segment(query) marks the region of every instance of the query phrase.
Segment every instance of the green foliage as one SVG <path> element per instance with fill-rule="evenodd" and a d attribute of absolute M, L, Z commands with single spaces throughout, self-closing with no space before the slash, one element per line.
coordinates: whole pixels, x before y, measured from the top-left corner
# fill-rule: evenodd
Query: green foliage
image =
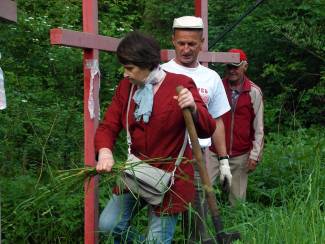
<path fill-rule="evenodd" d="M 123 35 L 133 30 L 139 29 L 142 23 L 142 16 L 144 9 L 144 0 L 139 0 L 135 1 L 129 0 L 118 1 L 114 0 L 105 0 L 103 1 L 99 1 L 99 18 L 100 30 L 103 35 L 118 37 L 123 37 Z"/>
<path fill-rule="evenodd" d="M 194 1 L 190 0 L 183 1 L 171 0 L 165 0 L 162 5 L 162 2 L 158 0 L 151 0 L 146 2 L 143 23 L 143 30 L 153 35 L 159 41 L 162 48 L 172 48 L 171 38 L 172 32 L 172 27 L 173 19 L 185 15 L 193 15 L 194 11 Z"/>
<path fill-rule="evenodd" d="M 265 96 L 265 103 L 269 103 L 266 112 L 266 117 L 271 122 L 266 124 L 266 128 L 271 131 L 276 131 L 279 122 L 286 127 L 295 127 L 298 121 L 302 126 L 309 126 L 313 124 L 320 124 L 324 123 L 323 116 L 316 116 L 322 112 L 321 104 L 324 94 L 319 92 L 323 85 L 324 67 L 324 36 L 325 6 L 324 1 L 315 1 L 301 0 L 299 1 L 265 1 L 253 12 L 247 17 L 234 29 L 229 33 L 215 46 L 213 50 L 224 51 L 230 48 L 236 47 L 244 49 L 248 56 L 249 65 L 248 76 L 261 87 Z M 214 1 L 210 3 L 209 22 L 209 30 L 210 43 L 229 26 L 242 16 L 249 7 L 254 4 L 254 1 L 245 2 L 221 1 Z M 223 70 L 219 68 L 220 74 Z M 276 109 L 279 113 L 274 113 Z"/>
<path fill-rule="evenodd" d="M 18 212 L 14 211 L 18 204 L 30 198 L 33 193 L 39 190 L 34 186 L 39 187 L 34 176 L 30 175 L 21 175 L 14 178 L 0 178 L 2 194 L 1 202 L 2 210 L 2 243 L 79 243 L 83 241 L 82 227 L 83 218 L 82 216 L 83 212 L 82 201 L 82 186 L 79 190 L 79 194 L 62 195 L 54 195 L 57 197 L 50 197 L 45 201 L 35 201 L 27 210 Z M 42 189 L 46 190 L 43 185 Z"/>
<path fill-rule="evenodd" d="M 286 198 L 286 196 L 296 196 L 300 199 L 306 200 L 311 194 L 320 200 L 325 198 L 325 188 L 319 188 L 319 186 L 323 186 L 325 182 L 324 171 L 325 169 L 323 164 L 325 159 L 324 142 L 324 133 L 319 129 L 300 129 L 295 131 L 291 131 L 285 136 L 279 134 L 271 133 L 268 136 L 264 158 L 254 177 L 250 178 L 249 189 L 252 202 L 259 202 L 268 205 L 281 206 L 290 202 L 291 198 Z M 312 193 L 310 188 L 312 186 Z"/>
<path fill-rule="evenodd" d="M 229 209 L 224 209 L 225 219 L 229 215 L 229 219 L 235 219 L 237 223 L 242 223 L 237 227 L 243 234 L 244 238 L 241 243 L 321 243 L 325 238 L 324 204 L 325 194 L 325 172 L 324 161 L 325 157 L 324 142 L 324 132 L 320 129 L 315 129 L 305 130 L 290 131 L 287 135 L 273 134 L 269 136 L 265 151 L 264 159 L 261 164 L 249 179 L 248 200 L 250 203 L 241 204 L 233 212 Z"/>

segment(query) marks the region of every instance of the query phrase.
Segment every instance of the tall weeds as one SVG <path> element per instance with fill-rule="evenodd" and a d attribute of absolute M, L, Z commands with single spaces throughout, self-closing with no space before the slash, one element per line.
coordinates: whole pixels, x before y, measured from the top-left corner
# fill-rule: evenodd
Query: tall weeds
<path fill-rule="evenodd" d="M 302 129 L 290 132 L 286 135 L 270 134 L 268 136 L 263 160 L 256 170 L 249 178 L 248 197 L 247 202 L 238 204 L 235 208 L 231 208 L 220 191 L 216 190 L 221 215 L 226 231 L 238 230 L 243 238 L 236 243 L 254 243 L 258 244 L 283 243 L 293 244 L 298 243 L 324 243 L 325 235 L 324 203 L 325 197 L 325 165 L 324 132 L 320 129 Z M 1 192 L 2 243 L 83 243 L 83 183 L 85 175 L 94 173 L 92 169 L 85 168 L 60 171 L 48 167 L 44 169 L 42 179 L 48 179 L 43 182 L 38 182 L 38 176 L 31 173 L 8 178 L 0 177 Z M 101 210 L 110 196 L 116 178 L 102 175 L 100 186 L 100 196 L 99 201 Z M 147 225 L 146 210 L 143 210 L 133 221 L 135 228 L 144 233 Z M 179 222 L 175 236 L 175 243 L 185 243 L 187 238 Z M 101 234 L 101 243 L 111 243 L 110 237 Z M 207 222 L 210 232 L 214 234 L 214 229 L 210 221 Z"/>

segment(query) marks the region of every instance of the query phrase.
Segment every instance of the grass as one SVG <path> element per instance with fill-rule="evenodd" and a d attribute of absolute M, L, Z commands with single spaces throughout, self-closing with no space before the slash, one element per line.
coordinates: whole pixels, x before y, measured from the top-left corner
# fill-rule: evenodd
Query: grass
<path fill-rule="evenodd" d="M 238 204 L 234 209 L 230 207 L 221 192 L 216 191 L 223 222 L 226 231 L 240 231 L 242 239 L 236 243 L 252 243 L 256 244 L 283 243 L 294 244 L 299 243 L 325 243 L 325 226 L 324 203 L 325 197 L 324 132 L 320 129 L 310 129 L 290 132 L 286 135 L 270 134 L 268 135 L 264 158 L 257 170 L 249 178 L 248 197 L 247 202 Z M 46 169 L 43 173 L 43 179 L 55 179 L 56 185 L 49 184 L 50 180 L 43 184 L 38 181 L 39 176 L 31 174 L 17 175 L 13 177 L 0 177 L 1 193 L 2 243 L 83 243 L 83 177 L 79 169 L 61 171 Z M 102 210 L 111 192 L 112 187 L 116 179 L 101 177 L 100 194 L 99 201 Z M 134 220 L 135 227 L 141 231 L 145 231 L 147 222 L 145 209 Z M 185 243 L 185 238 L 179 222 L 176 231 L 174 243 Z M 61 184 L 67 180 L 78 179 L 77 175 L 82 177 L 71 184 Z M 113 243 L 109 239 L 101 235 L 102 243 Z M 211 232 L 214 232 L 213 226 L 208 222 Z M 92 169 L 84 169 L 87 173 L 91 174 Z"/>
<path fill-rule="evenodd" d="M 242 233 L 243 239 L 239 243 L 310 243 L 325 243 L 325 222 L 324 207 L 325 195 L 324 132 L 302 130 L 289 133 L 285 138 L 274 134 L 274 138 L 269 138 L 273 143 L 268 143 L 265 149 L 265 154 L 263 162 L 249 180 L 248 199 L 248 203 L 240 204 L 237 208 L 233 209 L 227 207 L 223 208 L 223 215 L 227 226 L 232 226 L 232 229 L 238 229 Z"/>

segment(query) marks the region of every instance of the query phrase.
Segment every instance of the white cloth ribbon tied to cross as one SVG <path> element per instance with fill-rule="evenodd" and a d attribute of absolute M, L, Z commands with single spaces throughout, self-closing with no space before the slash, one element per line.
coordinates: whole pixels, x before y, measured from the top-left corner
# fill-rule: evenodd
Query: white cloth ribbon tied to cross
<path fill-rule="evenodd" d="M 88 109 L 90 116 L 91 120 L 95 118 L 95 113 L 94 88 L 94 80 L 96 75 L 98 75 L 98 83 L 100 86 L 100 75 L 99 64 L 97 59 L 92 59 L 90 60 L 86 60 L 86 65 L 90 70 L 91 79 L 90 80 L 90 85 L 88 101 Z"/>

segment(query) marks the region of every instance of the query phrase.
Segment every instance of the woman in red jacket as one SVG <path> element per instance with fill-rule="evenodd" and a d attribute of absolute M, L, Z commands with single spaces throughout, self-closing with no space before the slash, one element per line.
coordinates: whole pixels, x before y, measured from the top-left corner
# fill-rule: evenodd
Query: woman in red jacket
<path fill-rule="evenodd" d="M 203 102 L 192 79 L 185 76 L 163 71 L 159 66 L 160 58 L 160 48 L 155 40 L 138 32 L 130 32 L 120 43 L 117 50 L 117 56 L 124 69 L 124 79 L 120 81 L 114 96 L 96 133 L 95 140 L 95 145 L 98 156 L 97 171 L 102 172 L 110 172 L 114 164 L 114 160 L 112 152 L 117 136 L 122 129 L 126 129 L 126 120 L 128 112 L 128 127 L 132 140 L 131 152 L 141 159 L 150 158 L 177 158 L 183 143 L 186 129 L 181 109 L 187 107 L 191 109 L 199 136 L 204 138 L 211 137 L 215 129 L 215 123 Z M 178 214 L 186 210 L 188 203 L 192 201 L 194 197 L 193 172 L 193 164 L 183 162 L 177 167 L 175 181 L 170 190 L 165 194 L 162 204 L 148 207 L 149 215 L 149 222 L 148 231 L 145 240 L 150 243 L 171 243 L 177 222 Z M 130 220 L 139 210 L 148 204 L 142 198 L 137 199 L 129 192 L 124 189 L 116 189 L 100 217 L 99 224 L 100 230 L 113 234 L 115 243 L 144 240 L 130 228 Z M 160 164 L 153 165 L 169 172 L 173 169 L 175 162 Z M 192 158 L 191 149 L 187 144 L 184 154 L 185 158 Z M 177 96 L 175 88 L 181 84 L 184 88 Z M 130 95 L 132 99 L 128 110 L 128 100 Z M 134 89 L 131 88 L 134 83 Z"/>

